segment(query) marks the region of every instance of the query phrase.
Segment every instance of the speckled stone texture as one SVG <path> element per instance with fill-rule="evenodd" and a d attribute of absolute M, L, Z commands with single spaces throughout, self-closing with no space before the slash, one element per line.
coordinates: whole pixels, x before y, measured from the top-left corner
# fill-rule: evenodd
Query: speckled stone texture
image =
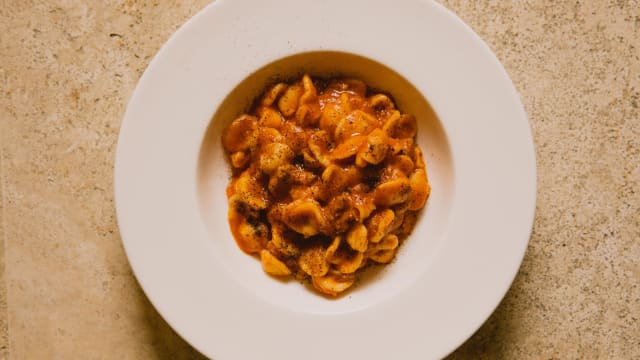
<path fill-rule="evenodd" d="M 117 133 L 128 98 L 149 61 L 176 28 L 209 2 L 204 0 L 139 2 L 131 0 L 86 1 L 74 0 L 37 1 L 7 0 L 0 2 L 0 272 L 0 357 L 16 359 L 70 358 L 189 359 L 202 357 L 168 327 L 141 292 L 126 261 L 115 220 L 112 175 Z M 533 234 L 522 267 L 505 299 L 486 323 L 448 359 L 640 359 L 640 48 L 640 3 L 636 1 L 452 1 L 442 1 L 481 36 L 505 66 L 520 94 L 533 130 L 538 164 L 538 199 Z"/>

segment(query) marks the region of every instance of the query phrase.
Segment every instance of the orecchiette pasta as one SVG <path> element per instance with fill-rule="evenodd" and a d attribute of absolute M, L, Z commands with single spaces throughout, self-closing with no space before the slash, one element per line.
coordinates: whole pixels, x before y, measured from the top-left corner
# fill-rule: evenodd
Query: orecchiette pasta
<path fill-rule="evenodd" d="M 228 154 L 233 176 L 227 190 L 230 228 L 239 248 L 247 253 L 259 255 L 264 272 L 273 276 L 293 276 L 299 280 L 310 279 L 316 291 L 336 297 L 352 286 L 358 273 L 371 264 L 387 264 L 393 260 L 401 243 L 411 232 L 430 194 L 430 188 L 422 152 L 415 142 L 417 127 L 416 118 L 398 110 L 391 98 L 386 94 L 371 92 L 362 81 L 353 79 L 335 79 L 328 81 L 314 81 L 306 74 L 299 82 L 278 83 L 267 89 L 255 105 L 251 114 L 243 114 L 229 124 L 223 133 L 222 144 Z"/>
<path fill-rule="evenodd" d="M 285 276 L 291 274 L 291 270 L 280 260 L 273 254 L 269 251 L 265 249 L 260 251 L 261 263 L 265 272 L 271 275 L 278 276 Z"/>

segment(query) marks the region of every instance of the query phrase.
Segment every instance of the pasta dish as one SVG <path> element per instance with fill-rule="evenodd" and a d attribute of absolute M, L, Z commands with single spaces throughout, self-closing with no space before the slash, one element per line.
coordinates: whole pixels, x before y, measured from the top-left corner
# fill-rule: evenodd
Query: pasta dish
<path fill-rule="evenodd" d="M 264 271 L 273 276 L 310 280 L 316 290 L 335 297 L 352 286 L 358 273 L 371 264 L 389 264 L 394 258 L 399 246 L 411 232 L 430 193 L 425 164 L 420 147 L 416 143 L 417 123 L 415 118 L 398 110 L 390 97 L 382 93 L 371 92 L 363 82 L 355 79 L 313 80 L 305 74 L 299 81 L 272 85 L 256 102 L 249 113 L 240 115 L 223 131 L 222 142 L 232 169 L 232 177 L 227 188 L 229 225 L 238 247 L 246 253 L 259 255 Z"/>

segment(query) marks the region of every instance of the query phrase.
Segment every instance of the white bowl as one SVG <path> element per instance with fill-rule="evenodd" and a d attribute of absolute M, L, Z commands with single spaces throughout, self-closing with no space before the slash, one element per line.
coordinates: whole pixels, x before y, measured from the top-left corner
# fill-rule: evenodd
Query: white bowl
<path fill-rule="evenodd" d="M 123 242 L 133 270 L 148 297 L 173 328 L 202 353 L 216 359 L 348 359 L 420 359 L 444 357 L 468 338 L 495 309 L 517 272 L 529 238 L 535 204 L 535 158 L 527 118 L 507 74 L 482 41 L 456 17 L 436 3 L 419 0 L 389 1 L 285 0 L 266 2 L 243 0 L 217 0 L 181 28 L 161 50 L 143 76 L 131 100 L 120 132 L 115 169 L 116 205 Z M 316 76 L 357 76 L 373 87 L 391 94 L 401 109 L 418 117 L 418 141 L 425 153 L 432 193 L 413 233 L 402 246 L 395 261 L 382 270 L 372 271 L 347 295 L 331 301 L 293 281 L 276 281 L 263 273 L 258 261 L 239 251 L 228 229 L 226 189 L 230 174 L 220 142 L 221 128 L 246 109 L 268 83 L 301 75 L 304 71 Z"/>

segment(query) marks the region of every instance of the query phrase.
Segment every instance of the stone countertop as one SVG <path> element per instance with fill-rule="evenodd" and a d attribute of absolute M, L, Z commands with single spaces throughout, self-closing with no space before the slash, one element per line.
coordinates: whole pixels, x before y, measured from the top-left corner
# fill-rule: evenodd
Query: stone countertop
<path fill-rule="evenodd" d="M 0 253 L 0 357 L 18 359 L 59 358 L 193 359 L 201 356 L 172 331 L 146 299 L 133 276 L 122 247 L 115 219 L 112 173 L 116 140 L 125 106 L 141 74 L 160 47 L 181 24 L 207 4 L 207 0 L 144 2 L 117 0 L 88 2 L 73 0 L 34 1 L 7 0 L 0 7 Z M 634 0 L 558 1 L 478 1 L 446 0 L 442 3 L 461 17 L 489 44 L 512 78 L 529 116 L 536 146 L 538 177 L 537 209 L 533 233 L 522 267 L 507 295 L 489 320 L 449 359 L 640 359 L 640 88 L 640 3 Z"/>

